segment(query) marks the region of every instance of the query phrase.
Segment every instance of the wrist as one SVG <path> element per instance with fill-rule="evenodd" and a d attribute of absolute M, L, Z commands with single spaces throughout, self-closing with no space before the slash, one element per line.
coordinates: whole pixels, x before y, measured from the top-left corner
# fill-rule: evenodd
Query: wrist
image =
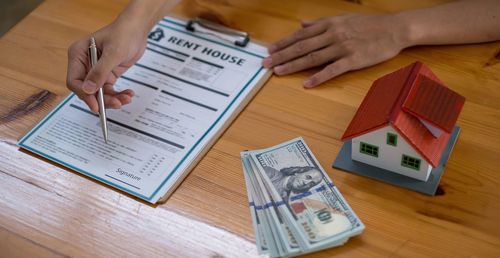
<path fill-rule="evenodd" d="M 129 30 L 135 32 L 133 33 L 138 33 L 139 36 L 146 36 L 152 28 L 156 22 L 152 18 L 150 12 L 148 15 L 148 6 L 140 3 L 139 1 L 132 0 L 128 6 L 123 10 L 113 23 L 122 26 L 126 26 Z"/>
<path fill-rule="evenodd" d="M 405 12 L 397 12 L 399 13 L 388 14 L 390 22 L 394 27 L 393 29 L 394 35 L 394 40 L 402 49 L 413 46 L 417 45 L 419 40 L 420 35 L 419 31 L 415 25 L 415 24 Z"/>
<path fill-rule="evenodd" d="M 180 0 L 131 0 L 129 4 L 125 9 L 119 16 L 116 20 L 123 20 L 127 21 L 132 24 L 136 27 L 142 29 L 143 33 L 147 34 L 155 25 L 177 5 Z"/>

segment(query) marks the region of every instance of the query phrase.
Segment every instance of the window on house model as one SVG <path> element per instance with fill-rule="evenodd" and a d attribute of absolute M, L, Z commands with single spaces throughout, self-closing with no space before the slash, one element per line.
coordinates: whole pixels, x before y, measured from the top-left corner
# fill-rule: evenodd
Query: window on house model
<path fill-rule="evenodd" d="M 387 134 L 387 143 L 388 145 L 397 146 L 397 136 L 396 134 L 388 133 Z"/>
<path fill-rule="evenodd" d="M 401 166 L 411 168 L 416 170 L 420 170 L 421 160 L 417 158 L 402 154 Z"/>
<path fill-rule="evenodd" d="M 378 157 L 379 150 L 378 146 L 373 145 L 362 142 L 360 144 L 360 152 L 371 156 Z"/>

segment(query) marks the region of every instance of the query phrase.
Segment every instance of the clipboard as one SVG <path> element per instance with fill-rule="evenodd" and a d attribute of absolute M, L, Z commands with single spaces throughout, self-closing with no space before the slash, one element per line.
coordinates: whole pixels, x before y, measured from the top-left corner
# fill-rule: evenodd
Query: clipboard
<path fill-rule="evenodd" d="M 267 70 L 254 85 L 251 89 L 237 105 L 235 105 L 233 110 L 216 132 L 210 137 L 209 141 L 204 144 L 202 150 L 198 152 L 196 156 L 191 160 L 182 173 L 162 196 L 152 203 L 164 203 L 180 184 L 184 179 L 205 155 L 208 151 L 260 89 L 270 77 L 272 74 L 272 70 Z M 254 40 L 250 40 L 248 33 L 242 32 L 229 28 L 198 18 L 191 20 L 181 16 L 175 15 L 170 15 L 169 17 L 185 22 L 185 31 L 197 35 L 203 35 L 213 37 L 230 44 L 235 48 L 241 49 L 241 51 L 250 51 L 251 48 L 249 43 L 252 42 L 263 47 L 268 44 Z M 64 166 L 72 170 L 82 174 L 89 179 L 103 182 L 108 185 L 110 184 L 88 173 L 83 173 L 70 164 L 65 163 L 39 152 L 34 151 L 23 144 L 26 139 L 44 123 L 71 97 L 74 93 L 70 93 L 64 98 L 48 112 L 41 119 L 25 132 L 18 142 L 20 147 Z M 143 199 L 143 198 L 120 188 L 121 191 Z"/>
<path fill-rule="evenodd" d="M 229 28 L 199 17 L 188 21 L 186 25 L 186 30 L 193 32 L 201 33 L 214 36 L 219 38 L 222 40 L 226 40 L 233 43 L 235 45 L 241 47 L 246 47 L 250 39 L 248 33 Z M 228 37 L 232 38 L 234 39 L 228 39 Z"/>

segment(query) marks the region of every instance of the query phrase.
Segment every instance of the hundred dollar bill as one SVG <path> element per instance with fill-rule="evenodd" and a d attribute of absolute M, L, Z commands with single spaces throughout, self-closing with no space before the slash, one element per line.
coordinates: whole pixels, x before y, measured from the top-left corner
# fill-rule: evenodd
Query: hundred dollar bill
<path fill-rule="evenodd" d="M 258 217 L 254 200 L 253 186 L 251 184 L 245 164 L 243 161 L 243 167 L 249 203 L 252 220 L 253 223 L 254 233 L 256 237 L 256 242 L 259 254 L 269 254 L 270 252 L 266 239 L 262 222 L 260 221 L 263 219 Z M 243 160 L 243 154 L 242 157 Z"/>
<path fill-rule="evenodd" d="M 269 251 L 271 256 L 282 256 L 299 254 L 300 251 L 293 235 L 287 231 L 288 227 L 274 208 L 272 199 L 265 189 L 261 189 L 262 184 L 261 179 L 256 177 L 254 170 L 255 164 L 252 164 L 248 154 L 244 153 L 241 154 L 248 194 L 252 196 L 253 202 L 250 203 L 251 213 L 253 207 L 255 210 L 255 219 L 258 219 L 262 221 L 262 235 L 265 239 L 261 240 L 261 245 L 264 241 L 268 246 Z M 259 250 L 264 249 L 264 247 L 258 247 Z"/>
<path fill-rule="evenodd" d="M 292 232 L 299 243 L 303 252 L 308 252 L 343 244 L 348 238 L 362 232 L 364 226 L 334 185 L 301 137 L 267 149 L 248 152 L 255 165 L 254 171 L 261 179 L 282 215 L 291 227 Z"/>
<path fill-rule="evenodd" d="M 260 244 L 264 246 L 258 246 L 258 249 L 264 252 L 268 252 L 272 257 L 279 256 L 281 248 L 279 246 L 279 241 L 276 240 L 276 234 L 273 226 L 270 220 L 268 215 L 264 213 L 263 206 L 264 202 L 258 192 L 255 188 L 253 181 L 251 177 L 252 173 L 252 169 L 250 166 L 249 161 L 243 159 L 243 168 L 246 182 L 247 186 L 247 190 L 249 197 L 251 197 L 250 207 L 255 213 L 255 217 L 254 224 L 258 219 L 260 226 L 261 232 L 260 236 L 256 236 L 256 240 L 262 237 L 262 240 L 257 242 L 258 245 Z M 258 232 L 254 233 L 258 235 Z"/>

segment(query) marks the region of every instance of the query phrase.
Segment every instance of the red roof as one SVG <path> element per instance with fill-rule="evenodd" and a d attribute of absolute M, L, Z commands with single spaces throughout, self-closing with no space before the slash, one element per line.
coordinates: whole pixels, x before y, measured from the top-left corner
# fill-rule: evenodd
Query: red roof
<path fill-rule="evenodd" d="M 451 130 L 456 122 L 465 99 L 449 89 L 433 74 L 431 70 L 420 62 L 416 62 L 406 67 L 377 79 L 373 84 L 357 111 L 341 139 L 345 141 L 386 126 L 390 124 L 419 154 L 435 168 L 438 164 L 449 138 Z M 445 131 L 437 138 L 422 124 L 418 118 L 430 123 L 435 126 Z"/>
<path fill-rule="evenodd" d="M 465 98 L 439 83 L 425 76 L 419 75 L 403 106 L 403 110 L 447 132 L 451 133 L 465 101 Z"/>

